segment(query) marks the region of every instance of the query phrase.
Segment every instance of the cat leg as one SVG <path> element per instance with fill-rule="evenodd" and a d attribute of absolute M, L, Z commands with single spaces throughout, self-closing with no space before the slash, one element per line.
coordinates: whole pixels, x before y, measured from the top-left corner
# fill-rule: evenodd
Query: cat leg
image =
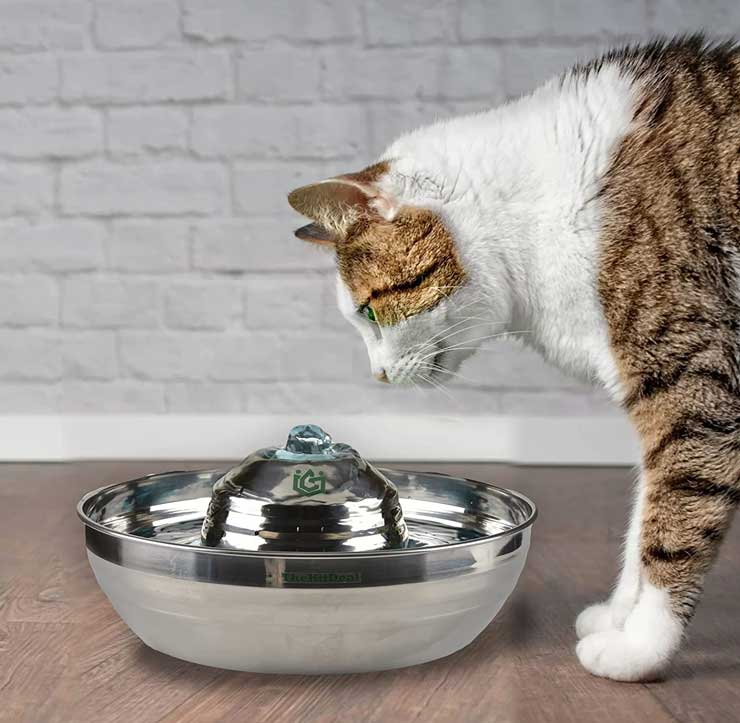
<path fill-rule="evenodd" d="M 579 639 L 594 633 L 621 628 L 637 601 L 640 590 L 640 534 L 645 483 L 642 470 L 635 486 L 634 500 L 627 532 L 624 544 L 622 570 L 616 586 L 609 600 L 589 606 L 580 613 L 576 620 L 576 632 Z"/>
<path fill-rule="evenodd" d="M 736 419 L 691 421 L 683 420 L 666 425 L 650 422 L 661 429 L 643 437 L 643 444 L 648 451 L 645 456 L 644 489 L 639 540 L 639 568 L 640 586 L 637 601 L 620 628 L 590 633 L 582 638 L 576 649 L 580 662 L 594 675 L 625 681 L 649 680 L 663 671 L 681 644 L 685 628 L 692 616 L 701 593 L 703 577 L 714 559 L 740 497 L 740 458 Z M 729 404 L 729 412 L 735 415 L 735 404 Z"/>

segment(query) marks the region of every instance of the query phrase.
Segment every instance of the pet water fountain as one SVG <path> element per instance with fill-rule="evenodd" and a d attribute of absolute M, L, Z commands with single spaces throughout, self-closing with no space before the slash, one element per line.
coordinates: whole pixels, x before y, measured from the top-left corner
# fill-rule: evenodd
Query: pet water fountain
<path fill-rule="evenodd" d="M 121 617 L 143 642 L 159 651 L 200 664 L 245 671 L 311 674 L 372 671 L 413 665 L 448 655 L 470 643 L 492 620 L 514 588 L 524 566 L 536 509 L 525 496 L 483 483 L 441 475 L 376 469 L 347 444 L 334 443 L 318 426 L 304 425 L 292 429 L 285 447 L 258 450 L 229 471 L 168 472 L 105 487 L 84 496 L 77 508 L 85 527 L 88 558 L 100 585 Z"/>

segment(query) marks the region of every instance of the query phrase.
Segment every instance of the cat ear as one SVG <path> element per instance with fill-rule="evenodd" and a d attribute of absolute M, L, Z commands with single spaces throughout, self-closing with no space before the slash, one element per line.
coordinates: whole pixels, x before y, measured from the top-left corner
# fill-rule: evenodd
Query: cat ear
<path fill-rule="evenodd" d="M 334 245 L 342 239 L 326 228 L 316 223 L 311 223 L 298 229 L 294 232 L 296 237 L 302 240 L 324 245 Z"/>
<path fill-rule="evenodd" d="M 387 218 L 390 205 L 373 185 L 364 184 L 351 180 L 351 176 L 335 178 L 301 187 L 291 192 L 288 196 L 289 203 L 296 211 L 316 222 L 296 231 L 296 236 L 305 240 L 327 244 L 336 244 L 344 239 L 350 227 L 364 216 L 381 215 Z"/>

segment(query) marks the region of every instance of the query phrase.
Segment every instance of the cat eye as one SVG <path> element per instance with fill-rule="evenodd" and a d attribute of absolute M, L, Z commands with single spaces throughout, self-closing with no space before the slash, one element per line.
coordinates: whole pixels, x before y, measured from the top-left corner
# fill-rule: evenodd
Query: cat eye
<path fill-rule="evenodd" d="M 371 323 L 377 323 L 377 319 L 375 314 L 371 306 L 368 304 L 359 309 L 359 312 L 365 316 Z"/>

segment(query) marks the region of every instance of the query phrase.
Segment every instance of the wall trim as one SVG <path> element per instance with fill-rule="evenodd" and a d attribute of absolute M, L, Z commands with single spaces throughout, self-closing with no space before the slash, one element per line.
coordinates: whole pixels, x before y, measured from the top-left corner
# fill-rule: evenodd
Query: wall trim
<path fill-rule="evenodd" d="M 498 461 L 522 464 L 603 465 L 634 464 L 638 458 L 638 445 L 634 434 L 623 417 L 513 417 L 495 416 L 459 417 L 424 415 L 314 415 L 312 420 L 326 428 L 336 439 L 349 441 L 369 458 L 390 461 Z M 281 415 L 112 415 L 0 415 L 0 461 L 51 461 L 119 459 L 167 460 L 236 459 L 261 446 L 269 446 L 281 441 L 296 419 Z"/>

